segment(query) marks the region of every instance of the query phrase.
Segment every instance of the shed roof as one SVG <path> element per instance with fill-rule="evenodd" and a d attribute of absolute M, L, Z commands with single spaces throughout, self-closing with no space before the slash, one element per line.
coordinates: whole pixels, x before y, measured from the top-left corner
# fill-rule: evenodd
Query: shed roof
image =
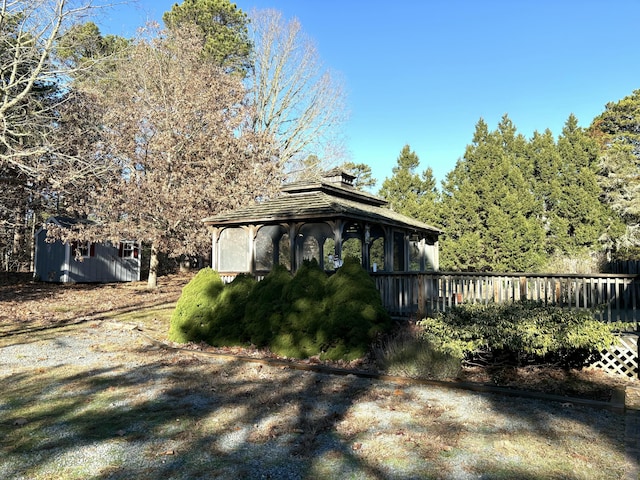
<path fill-rule="evenodd" d="M 353 177 L 343 172 L 338 173 L 334 170 L 326 173 L 322 179 L 296 182 L 284 185 L 279 196 L 253 205 L 210 217 L 203 220 L 209 226 L 243 225 L 261 223 L 271 224 L 287 221 L 298 221 L 342 219 L 371 222 L 384 225 L 395 226 L 437 235 L 443 232 L 439 229 L 394 211 L 387 207 L 386 200 L 357 189 L 352 185 Z"/>

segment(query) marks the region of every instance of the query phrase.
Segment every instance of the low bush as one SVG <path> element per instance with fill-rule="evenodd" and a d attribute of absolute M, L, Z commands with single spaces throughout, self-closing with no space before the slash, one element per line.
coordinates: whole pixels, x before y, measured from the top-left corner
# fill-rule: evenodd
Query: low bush
<path fill-rule="evenodd" d="M 283 290 L 283 303 L 286 307 L 283 311 L 282 320 L 278 330 L 269 343 L 269 347 L 273 352 L 286 357 L 305 358 L 322 353 L 322 348 L 325 338 L 323 334 L 324 325 L 327 321 L 327 315 L 325 298 L 326 292 L 327 275 L 314 259 L 303 263 L 291 280 Z"/>
<path fill-rule="evenodd" d="M 216 273 L 209 269 L 202 270 L 185 288 L 172 317 L 169 338 L 175 342 L 204 341 L 214 346 L 248 344 L 268 348 L 278 355 L 295 358 L 306 358 L 312 356 L 335 360 L 351 360 L 364 356 L 378 333 L 387 331 L 390 326 L 389 316 L 382 306 L 380 296 L 373 281 L 356 259 L 347 261 L 330 279 L 314 260 L 304 262 L 293 277 L 284 267 L 278 266 L 260 283 L 246 276 L 241 276 L 225 287 Z"/>
<path fill-rule="evenodd" d="M 245 322 L 245 307 L 252 295 L 256 282 L 253 277 L 246 275 L 237 275 L 230 284 L 224 286 L 212 306 L 209 329 L 210 335 L 205 341 L 214 346 L 224 346 L 241 345 L 248 340 Z"/>
<path fill-rule="evenodd" d="M 343 265 L 328 281 L 326 286 L 327 320 L 322 326 L 327 341 L 323 349 L 323 357 L 329 359 L 343 358 L 354 359 L 363 357 L 368 351 L 371 341 L 380 334 L 389 330 L 391 326 L 391 319 L 384 307 L 374 281 L 366 271 L 362 268 L 358 259 L 353 257 L 346 257 Z M 339 343 L 334 339 L 340 339 Z"/>
<path fill-rule="evenodd" d="M 592 358 L 615 341 L 611 326 L 595 319 L 590 311 L 569 309 L 528 301 L 505 304 L 465 304 L 457 306 L 433 318 L 428 318 L 420 322 L 424 337 L 440 350 L 458 355 L 463 354 L 468 360 L 492 363 L 502 362 L 519 366 L 527 364 L 554 364 L 564 367 L 580 367 L 589 363 Z"/>
<path fill-rule="evenodd" d="M 284 292 L 293 278 L 290 273 L 283 265 L 276 265 L 264 279 L 256 284 L 251 295 L 246 303 L 244 320 L 247 331 L 248 339 L 252 344 L 261 347 L 268 346 L 273 337 L 281 328 L 284 312 L 288 311 L 288 303 L 284 296 Z"/>
<path fill-rule="evenodd" d="M 180 343 L 208 341 L 211 335 L 211 327 L 213 323 L 213 308 L 224 285 L 218 273 L 211 269 L 201 269 L 183 289 L 171 318 L 168 336 L 169 340 Z"/>

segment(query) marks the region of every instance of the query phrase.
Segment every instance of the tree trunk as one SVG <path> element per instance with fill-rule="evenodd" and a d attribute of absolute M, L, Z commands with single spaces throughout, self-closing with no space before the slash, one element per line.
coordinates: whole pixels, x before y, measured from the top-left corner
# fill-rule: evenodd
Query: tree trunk
<path fill-rule="evenodd" d="M 35 213 L 31 218 L 31 223 L 30 246 L 30 272 L 35 272 L 35 244 L 36 218 Z"/>
<path fill-rule="evenodd" d="M 22 219 L 22 213 L 21 209 L 17 209 L 14 221 L 13 240 L 11 256 L 13 271 L 21 272 L 23 270 L 24 250 L 23 239 L 24 241 L 23 229 L 24 227 Z"/>
<path fill-rule="evenodd" d="M 156 245 L 152 243 L 151 249 L 150 266 L 149 270 L 148 283 L 148 288 L 157 288 L 157 279 L 159 262 L 158 255 L 158 251 Z"/>

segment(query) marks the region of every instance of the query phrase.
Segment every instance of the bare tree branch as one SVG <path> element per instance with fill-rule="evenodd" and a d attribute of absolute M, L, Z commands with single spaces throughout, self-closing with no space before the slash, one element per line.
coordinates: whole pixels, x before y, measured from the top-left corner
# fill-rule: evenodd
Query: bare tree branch
<path fill-rule="evenodd" d="M 46 165 L 38 161 L 41 156 L 59 154 L 59 144 L 53 141 L 58 109 L 65 100 L 64 89 L 65 80 L 74 75 L 74 69 L 55 59 L 56 42 L 67 28 L 83 19 L 100 6 L 91 1 L 53 0 L 3 0 L 0 4 L 0 167 L 8 166 L 31 177 L 43 177 L 50 173 L 49 169 L 42 170 Z"/>
<path fill-rule="evenodd" d="M 277 138 L 281 162 L 289 171 L 294 170 L 310 155 L 315 155 L 324 161 L 336 162 L 340 159 L 328 157 L 341 149 L 342 138 L 340 128 L 346 119 L 345 94 L 341 84 L 331 72 L 323 68 L 317 51 L 312 41 L 304 34 L 297 18 L 285 23 L 280 13 L 274 10 L 253 11 L 251 15 L 250 34 L 254 45 L 252 73 L 249 78 L 252 100 L 256 108 L 254 127 L 257 131 L 267 132 Z"/>

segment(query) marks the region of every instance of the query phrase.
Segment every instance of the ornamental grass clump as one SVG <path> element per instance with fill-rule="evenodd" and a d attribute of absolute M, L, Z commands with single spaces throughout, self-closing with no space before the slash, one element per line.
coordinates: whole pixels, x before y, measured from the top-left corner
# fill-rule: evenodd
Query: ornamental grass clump
<path fill-rule="evenodd" d="M 396 333 L 382 339 L 374 349 L 374 358 L 380 370 L 390 375 L 402 376 L 416 378 L 441 380 L 457 378 L 462 368 L 462 357 L 454 355 L 449 351 L 445 351 L 439 348 L 418 332 L 411 331 L 407 329 L 402 329 Z"/>

